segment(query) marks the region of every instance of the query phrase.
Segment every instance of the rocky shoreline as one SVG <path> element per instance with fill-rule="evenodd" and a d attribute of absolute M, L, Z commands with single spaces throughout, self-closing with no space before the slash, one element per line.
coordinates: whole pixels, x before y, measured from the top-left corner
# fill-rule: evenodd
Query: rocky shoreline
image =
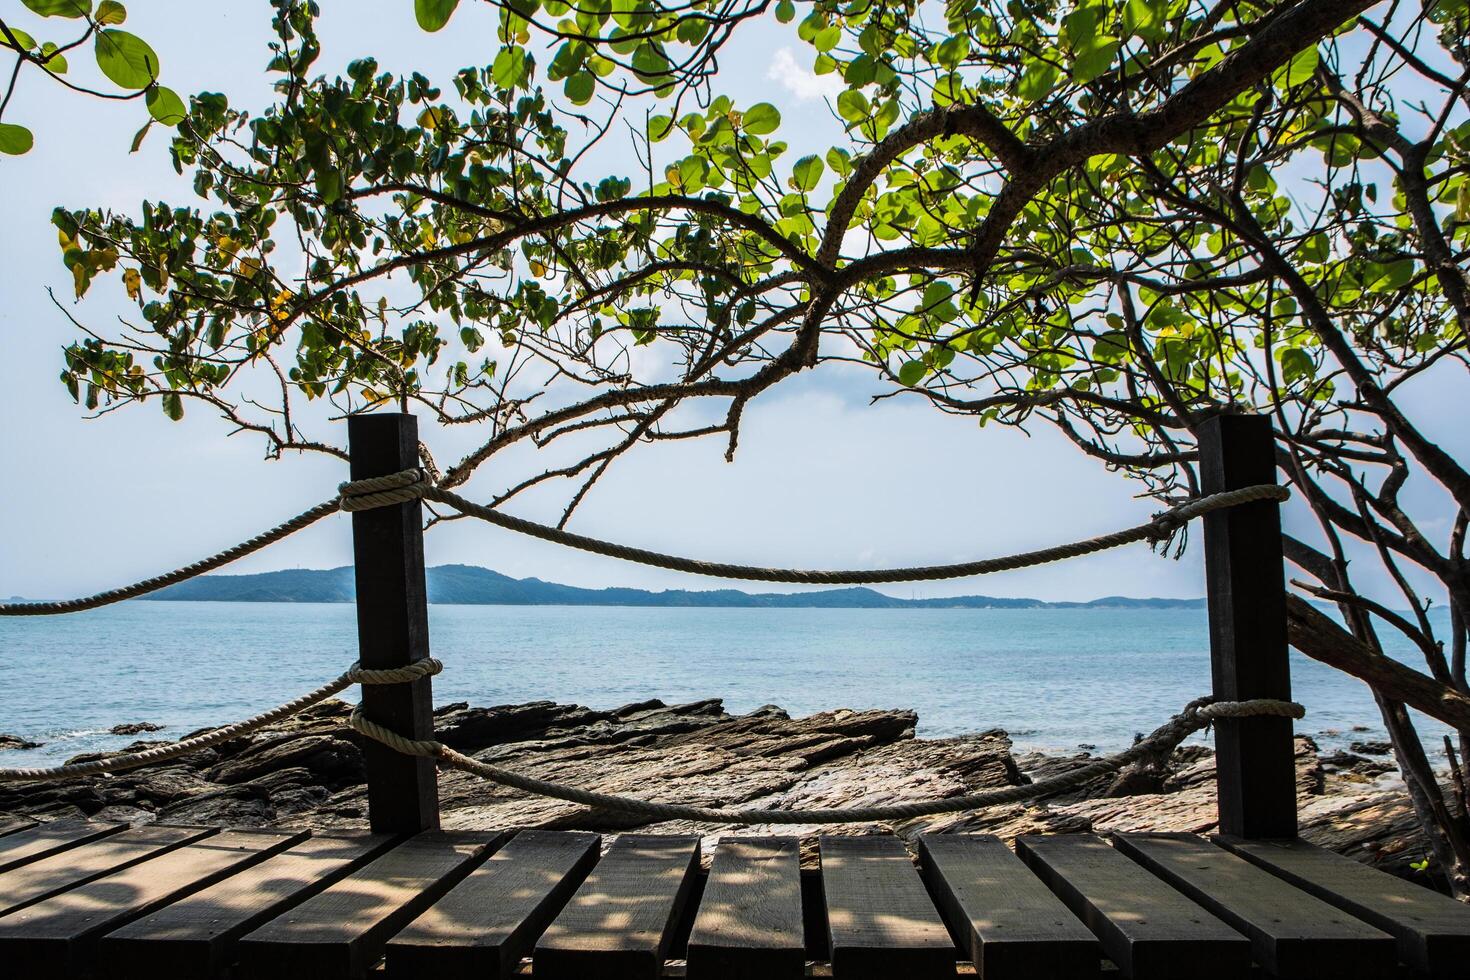
<path fill-rule="evenodd" d="M 915 738 L 917 714 L 902 710 L 837 710 L 794 719 L 775 705 L 734 716 L 713 699 L 678 705 L 651 700 L 604 712 L 550 701 L 484 708 L 455 703 L 436 710 L 437 737 L 459 751 L 533 775 L 608 792 L 702 805 L 793 808 L 870 805 L 949 796 L 1034 780 L 1086 764 L 1095 756 L 1013 752 L 1010 738 L 1000 729 L 954 738 Z M 262 732 L 163 765 L 110 777 L 58 783 L 0 784 L 0 816 L 87 817 L 124 821 L 325 828 L 366 827 L 366 798 L 361 738 L 346 725 L 349 705 L 332 699 Z M 1010 839 L 1021 834 L 1125 830 L 1211 832 L 1215 822 L 1213 753 L 1203 746 L 1187 745 L 1162 766 L 1133 770 L 1042 801 L 888 824 L 746 827 L 658 823 L 521 794 L 451 770 L 440 775 L 441 814 L 447 828 L 531 827 L 699 834 L 709 842 L 730 833 L 866 833 L 885 828 L 907 838 L 923 831 L 988 832 Z M 1303 837 L 1395 874 L 1423 880 L 1426 873 L 1411 867 L 1426 856 L 1407 799 L 1392 779 L 1393 767 L 1381 744 L 1363 743 L 1324 756 L 1309 737 L 1297 737 L 1297 764 Z M 4 764 L 21 765 L 22 752 L 4 752 Z M 162 744 L 140 740 L 130 750 Z"/>

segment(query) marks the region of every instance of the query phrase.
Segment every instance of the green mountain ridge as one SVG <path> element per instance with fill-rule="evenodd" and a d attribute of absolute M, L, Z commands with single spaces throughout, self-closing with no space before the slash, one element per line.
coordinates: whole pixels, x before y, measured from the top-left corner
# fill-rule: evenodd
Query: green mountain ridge
<path fill-rule="evenodd" d="M 546 582 L 536 578 L 517 579 L 483 567 L 464 565 L 441 565 L 426 570 L 430 603 L 472 605 L 560 605 L 765 608 L 1019 608 L 1057 609 L 1070 608 L 1204 608 L 1204 599 L 1137 598 L 1110 596 L 1084 602 L 1055 602 L 1029 598 L 1011 598 L 977 595 L 920 599 L 896 598 L 869 588 L 847 588 L 795 593 L 750 593 L 735 589 L 654 591 L 622 587 L 591 589 Z M 356 591 L 351 566 L 329 569 L 298 569 L 243 575 L 207 575 L 142 598 L 157 601 L 288 602 L 352 602 Z"/>

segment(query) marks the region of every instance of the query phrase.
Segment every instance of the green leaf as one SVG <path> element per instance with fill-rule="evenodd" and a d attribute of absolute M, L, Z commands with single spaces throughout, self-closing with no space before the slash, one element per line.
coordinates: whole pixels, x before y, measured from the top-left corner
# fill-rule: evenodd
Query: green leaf
<path fill-rule="evenodd" d="M 19 50 L 24 50 L 28 51 L 36 48 L 36 43 L 33 37 L 27 33 L 17 28 L 11 27 L 10 32 L 21 46 Z M 11 44 L 8 38 L 0 34 L 0 47 L 15 49 L 15 45 Z"/>
<path fill-rule="evenodd" d="M 151 47 L 141 39 L 129 33 L 114 29 L 109 29 L 98 34 L 95 47 L 96 61 L 103 74 L 120 87 L 126 89 L 144 89 L 156 80 L 159 70 L 159 60 Z"/>
<path fill-rule="evenodd" d="M 773 104 L 763 102 L 753 106 L 743 114 L 742 121 L 744 130 L 751 135 L 764 135 L 773 132 L 779 127 L 781 120 L 780 113 Z"/>
<path fill-rule="evenodd" d="M 22 0 L 25 7 L 42 16 L 57 16 L 67 18 L 82 18 L 91 12 L 90 0 Z"/>
<path fill-rule="evenodd" d="M 131 143 L 130 149 L 129 153 L 136 153 L 140 148 L 144 139 L 151 128 L 154 121 L 151 117 L 136 133 Z"/>
<path fill-rule="evenodd" d="M 459 0 L 415 0 L 414 6 L 416 19 L 420 27 L 425 31 L 432 32 L 438 31 L 446 25 L 458 5 Z"/>
<path fill-rule="evenodd" d="M 162 408 L 167 417 L 176 422 L 182 420 L 184 416 L 184 410 L 181 397 L 175 392 L 165 392 L 162 398 Z"/>
<path fill-rule="evenodd" d="M 47 42 L 41 47 L 40 56 L 45 68 L 56 74 L 65 74 L 68 69 L 68 64 L 64 56 L 58 53 L 57 45 L 52 42 Z"/>
<path fill-rule="evenodd" d="M 776 9 L 776 18 L 780 23 L 785 24 L 794 19 L 796 11 L 793 0 L 779 0 Z"/>
<path fill-rule="evenodd" d="M 124 6 L 114 0 L 104 0 L 98 6 L 94 16 L 98 24 L 103 26 L 120 24 L 125 22 L 127 14 Z"/>
<path fill-rule="evenodd" d="M 528 60 L 526 50 L 519 46 L 508 46 L 500 49 L 492 65 L 492 79 L 497 86 L 507 89 L 516 89 L 527 76 Z"/>
<path fill-rule="evenodd" d="M 813 155 L 801 158 L 795 165 L 793 171 L 792 184 L 796 189 L 804 192 L 813 190 L 819 182 L 825 168 L 823 162 L 820 157 Z"/>
<path fill-rule="evenodd" d="M 1320 55 L 1315 45 L 1300 52 L 1284 67 L 1276 72 L 1272 78 L 1273 85 L 1283 88 L 1290 88 L 1308 81 L 1316 70 L 1320 62 Z"/>
<path fill-rule="evenodd" d="M 671 66 L 660 45 L 653 42 L 646 42 L 639 45 L 633 54 L 631 65 L 636 75 L 645 82 L 657 85 L 662 85 L 673 81 Z"/>
<path fill-rule="evenodd" d="M 849 89 L 839 94 L 837 101 L 837 108 L 840 116 L 851 125 L 866 119 L 870 112 L 870 105 L 866 96 L 860 91 Z"/>
<path fill-rule="evenodd" d="M 584 105 L 591 101 L 595 91 L 595 76 L 590 72 L 582 70 L 569 77 L 564 86 L 567 97 L 574 103 L 578 105 Z"/>
<path fill-rule="evenodd" d="M 1044 98 L 1054 90 L 1062 74 L 1055 66 L 1040 60 L 1034 60 L 1027 67 L 1018 85 L 1017 93 L 1020 97 L 1029 101 L 1038 101 Z"/>
<path fill-rule="evenodd" d="M 148 91 L 145 101 L 150 115 L 159 122 L 169 126 L 176 126 L 187 117 L 187 110 L 181 98 L 171 89 L 160 86 L 156 86 Z"/>
<path fill-rule="evenodd" d="M 901 385 L 912 387 L 921 381 L 927 372 L 927 367 L 921 358 L 905 362 L 900 368 L 898 374 L 898 379 Z"/>
<path fill-rule="evenodd" d="M 32 148 L 34 140 L 31 131 L 24 127 L 12 124 L 0 123 L 0 153 L 11 155 L 20 155 L 26 153 Z"/>
<path fill-rule="evenodd" d="M 1165 27 L 1165 14 L 1168 3 L 1157 3 L 1150 0 L 1127 0 L 1123 13 L 1123 23 L 1126 33 L 1140 36 L 1148 40 L 1160 40 L 1166 32 Z"/>
<path fill-rule="evenodd" d="M 1108 70 L 1121 46 L 1121 42 L 1116 38 L 1106 35 L 1091 35 L 1078 46 L 1072 69 L 1072 78 L 1081 85 L 1089 82 L 1103 74 Z"/>
<path fill-rule="evenodd" d="M 1279 351 L 1278 358 L 1282 368 L 1284 380 L 1290 383 L 1303 378 L 1311 379 L 1315 374 L 1315 364 L 1310 354 L 1305 349 L 1294 347 L 1288 347 Z"/>

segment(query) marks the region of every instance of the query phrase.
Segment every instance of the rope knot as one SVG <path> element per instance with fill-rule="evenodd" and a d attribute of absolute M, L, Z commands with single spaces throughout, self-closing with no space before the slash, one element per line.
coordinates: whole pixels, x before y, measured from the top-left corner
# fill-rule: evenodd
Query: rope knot
<path fill-rule="evenodd" d="M 341 511 L 350 513 L 410 502 L 423 498 L 432 485 L 432 481 L 422 469 L 414 468 L 383 476 L 341 483 L 338 489 L 339 493 L 338 504 Z"/>
<path fill-rule="evenodd" d="M 422 678 L 437 675 L 443 670 L 443 663 L 431 656 L 401 667 L 373 669 L 363 668 L 360 663 L 356 663 L 343 675 L 349 682 L 366 685 L 409 683 Z"/>

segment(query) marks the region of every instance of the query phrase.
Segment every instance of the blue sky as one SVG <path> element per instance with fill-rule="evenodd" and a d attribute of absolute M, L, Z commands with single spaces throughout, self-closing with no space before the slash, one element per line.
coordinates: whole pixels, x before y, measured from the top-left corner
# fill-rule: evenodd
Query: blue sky
<path fill-rule="evenodd" d="M 27 157 L 0 159 L 5 205 L 0 254 L 0 334 L 3 338 L 0 444 L 10 475 L 0 516 L 0 596 L 48 597 L 91 591 L 148 576 L 231 544 L 331 494 L 345 470 L 337 461 L 306 457 L 264 462 L 261 443 L 196 410 L 181 424 L 170 424 L 149 404 L 88 421 L 59 384 L 60 348 L 75 332 L 47 296 L 47 286 L 79 317 L 98 323 L 127 310 L 119 288 L 75 306 L 48 215 L 55 204 L 136 210 L 142 198 L 197 202 L 168 160 L 166 133 L 153 131 L 138 154 L 127 155 L 128 143 L 145 116 L 142 105 L 107 103 L 68 93 L 27 71 L 7 121 L 33 125 L 38 145 Z M 1139 488 L 1080 454 L 1043 424 L 1026 433 L 976 424 L 898 399 L 869 407 L 870 381 L 837 375 L 797 379 L 751 404 L 736 462 L 726 465 L 721 441 L 663 444 L 642 449 L 613 469 L 571 523 L 583 533 L 714 559 L 822 567 L 895 565 L 954 561 L 1054 543 L 1139 522 L 1155 508 L 1132 497 Z M 262 70 L 270 21 L 260 0 L 211 4 L 181 18 L 176 5 L 140 1 L 130 6 L 128 28 L 149 40 L 160 54 L 163 82 L 183 93 L 224 90 L 234 104 L 262 106 L 269 96 Z M 446 31 L 427 36 L 414 25 L 410 0 L 348 3 L 326 0 L 319 70 L 334 72 L 368 52 L 391 72 L 418 70 L 437 80 L 494 57 L 493 18 L 484 6 L 467 2 Z M 1080 600 L 1106 594 L 1195 596 L 1203 589 L 1197 548 L 1176 563 L 1140 546 L 1048 569 L 891 591 L 900 595 L 992 594 Z M 785 30 L 772 23 L 744 31 L 724 56 L 721 90 L 741 104 L 767 99 L 781 107 L 793 156 L 827 146 L 841 133 L 823 100 L 831 84 L 805 71 L 806 55 Z M 463 562 L 574 584 L 704 588 L 725 585 L 570 552 L 466 521 L 431 530 L 427 545 L 430 563 Z M 351 560 L 348 523 L 336 518 L 233 567 L 234 572 L 341 565 Z M 518 501 L 513 510 L 534 519 L 555 519 L 562 496 L 547 494 Z M 489 471 L 470 485 L 469 496 L 484 498 L 500 485 Z M 32 18 L 16 22 L 44 40 L 62 33 Z M 80 78 L 88 76 L 85 56 L 71 59 Z"/>

